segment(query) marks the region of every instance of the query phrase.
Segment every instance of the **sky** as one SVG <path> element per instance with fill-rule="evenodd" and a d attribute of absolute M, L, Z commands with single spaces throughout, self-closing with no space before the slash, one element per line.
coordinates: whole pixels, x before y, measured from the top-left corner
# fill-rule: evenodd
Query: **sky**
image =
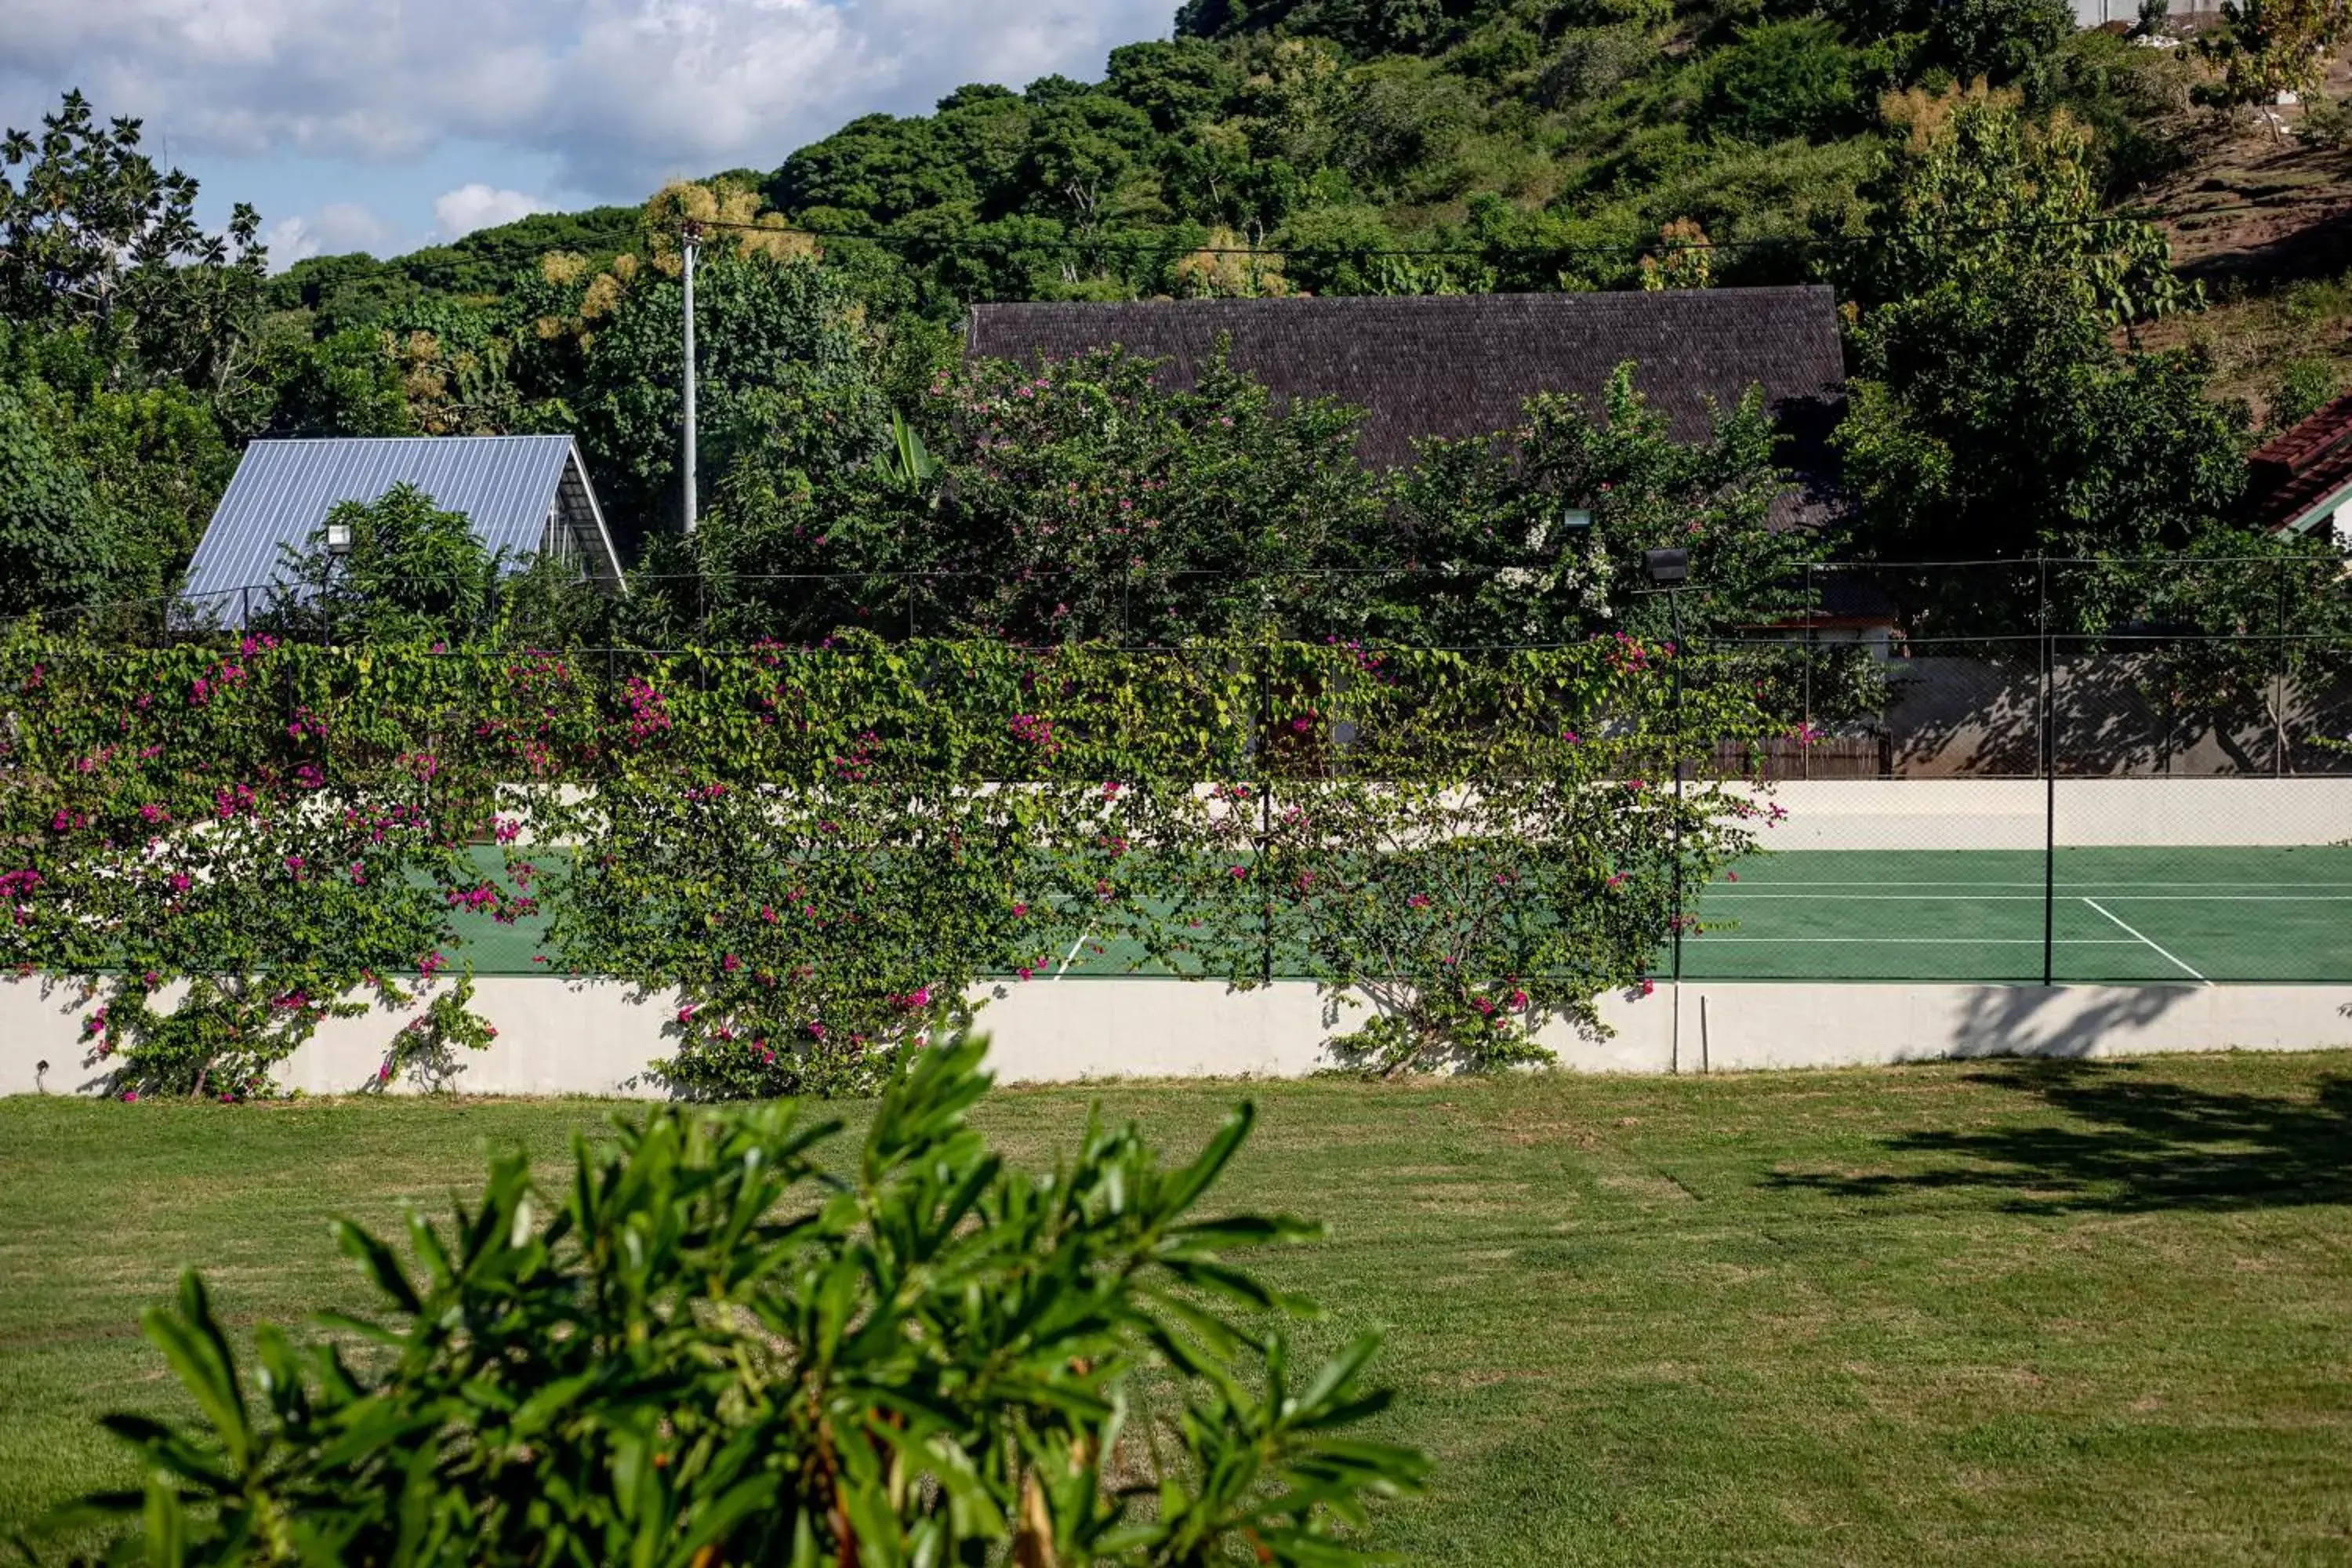
<path fill-rule="evenodd" d="M 1166 34 L 1178 0 L 0 0 L 0 124 L 31 130 L 68 88 L 81 87 L 100 115 L 142 118 L 149 154 L 198 177 L 205 219 L 216 226 L 239 199 L 260 209 L 274 268 L 311 255 L 359 249 L 389 256 L 536 211 L 641 201 L 668 178 L 739 167 L 773 168 L 791 152 L 865 112 L 923 113 L 956 85 L 984 80 L 1017 88 L 1048 73 L 1097 79 L 1111 47 Z"/>

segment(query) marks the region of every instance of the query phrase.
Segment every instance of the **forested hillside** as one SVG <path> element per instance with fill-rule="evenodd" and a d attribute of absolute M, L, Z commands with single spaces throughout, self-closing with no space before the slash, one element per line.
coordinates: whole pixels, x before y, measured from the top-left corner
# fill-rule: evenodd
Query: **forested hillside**
<path fill-rule="evenodd" d="M 1007 465 L 980 434 L 1007 384 L 954 371 L 956 326 L 974 300 L 1685 287 L 1819 279 L 1835 286 L 1846 312 L 1853 408 L 1837 437 L 1851 518 L 1806 550 L 1894 557 L 2270 548 L 2227 533 L 2247 442 L 2336 388 L 2335 290 L 2307 247 L 2273 267 L 2244 255 L 2212 278 L 2232 313 L 2205 317 L 2209 292 L 2171 266 L 2172 224 L 2113 214 L 2196 202 L 2200 170 L 2233 149 L 2326 165 L 2343 112 L 2323 96 L 2284 125 L 2246 106 L 2325 66 L 2331 37 L 2252 13 L 2184 42 L 2152 12 L 2146 38 L 2074 30 L 2060 0 L 1188 0 L 1169 38 L 1113 50 L 1100 79 L 960 88 L 926 116 L 866 116 L 766 170 L 732 170 L 629 206 L 535 216 L 403 258 L 319 257 L 269 278 L 250 212 L 215 236 L 193 222 L 193 184 L 147 162 L 130 126 L 72 97 L 38 133 L 11 137 L 0 199 L 0 612 L 169 593 L 243 442 L 257 436 L 569 431 L 581 438 L 617 532 L 659 579 L 693 574 L 699 614 L 732 583 L 783 573 L 997 569 L 1026 548 L 1035 570 L 1140 569 L 1141 552 L 1079 559 L 1033 528 L 1046 476 L 1077 489 L 1201 481 L 1248 438 L 1267 493 L 1320 497 L 1324 513 L 1282 569 L 1460 562 L 1487 571 L 1550 568 L 1486 547 L 1496 514 L 1550 502 L 1633 455 L 1583 453 L 1551 471 L 1490 472 L 1444 498 L 1427 473 L 1330 481 L 1329 411 L 1258 409 L 1237 381 L 1215 405 L 1160 401 L 1163 446 L 1118 451 L 1037 410 L 1028 463 Z M 676 539 L 680 230 L 692 218 L 711 233 L 699 299 L 705 527 L 690 549 Z M 1769 441 L 1727 425 L 1741 496 L 1769 484 Z M 1148 564 L 1225 557 L 1211 529 Z M 1558 410 L 1530 409 L 1528 429 L 1565 446 Z M 1656 441 L 1632 405 L 1617 411 L 1625 442 Z M 1021 468 L 1036 494 L 976 482 Z M 1696 469 L 1659 491 L 1698 495 Z M 1087 386 L 1129 385 L 1107 363 Z"/>
<path fill-rule="evenodd" d="M 1865 234 L 1884 94 L 1916 88 L 1932 95 L 1979 78 L 2018 89 L 2030 112 L 2063 109 L 2095 131 L 2095 179 L 2110 197 L 2183 163 L 2190 127 L 2174 124 L 2192 72 L 2177 53 L 2133 47 L 2110 33 L 2075 34 L 2060 0 L 1864 1 L 1823 9 L 1738 0 L 1679 6 L 1667 0 L 1306 0 L 1296 5 L 1193 0 L 1177 16 L 1174 38 L 1115 49 L 1098 83 L 1048 77 L 1017 91 L 987 84 L 957 89 L 927 116 L 868 115 L 742 182 L 792 224 L 834 234 L 885 236 L 887 245 L 837 241 L 828 247 L 887 307 L 952 321 L 971 300 L 1242 291 L 1398 292 L 1628 286 L 1666 228 L 1727 245 L 1713 268 L 1717 282 L 1778 281 L 1831 272 L 1819 240 Z M 617 211 L 533 219 L 373 269 L 342 258 L 303 262 L 280 287 L 341 325 L 407 291 L 467 291 L 530 247 L 591 249 L 627 232 Z M 1252 247 L 1278 253 L 1260 259 L 1213 254 Z"/>

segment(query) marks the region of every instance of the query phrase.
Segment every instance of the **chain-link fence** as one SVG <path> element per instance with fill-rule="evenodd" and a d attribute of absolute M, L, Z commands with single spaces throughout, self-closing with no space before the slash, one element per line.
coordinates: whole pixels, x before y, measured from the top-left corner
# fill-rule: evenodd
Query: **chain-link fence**
<path fill-rule="evenodd" d="M 1738 643 L 1738 658 L 1777 673 L 1759 689 L 1796 694 L 1787 742 L 1759 757 L 1723 757 L 1769 779 L 1780 818 L 1764 835 L 1769 850 L 1698 893 L 1684 973 L 1695 978 L 1818 981 L 2168 984 L 2352 982 L 2352 637 L 2299 629 L 2251 626 L 2221 634 L 2141 623 L 2093 634 L 1970 626 L 1966 637 L 1898 637 L 1826 688 L 1820 646 L 1803 636 Z"/>
<path fill-rule="evenodd" d="M 1687 895 L 1686 978 L 1849 982 L 2091 983 L 2352 982 L 2352 607 L 2340 564 L 2324 559 L 2167 560 L 2044 561 L 1810 566 L 1769 625 L 1742 625 L 1709 606 L 1702 571 L 1677 608 L 1711 674 L 1751 688 L 1778 732 L 1715 746 L 1710 772 L 1767 791 L 1776 820 L 1761 833 L 1765 851 Z M 978 606 L 1013 620 L 1131 647 L 1180 647 L 1203 625 L 1249 621 L 1292 635 L 1310 617 L 1377 644 L 1401 607 L 1473 604 L 1496 582 L 1423 570 L 1254 576 L 1165 573 L 1098 580 L 937 574 L 772 580 L 766 599 L 695 579 L 646 580 L 718 641 L 746 632 L 727 617 L 748 602 L 788 608 L 802 631 L 854 624 L 887 637 L 961 635 Z M 255 621 L 270 591 L 253 588 L 199 605 L 169 599 L 82 612 L 83 630 L 123 642 L 207 636 Z M 1283 731 L 1299 693 L 1269 689 L 1247 754 L 1280 760 L 1286 777 L 1339 776 L 1374 742 L 1345 721 Z M 620 689 L 644 650 L 583 653 Z M 527 931 L 515 933 L 517 973 L 530 963 Z"/>

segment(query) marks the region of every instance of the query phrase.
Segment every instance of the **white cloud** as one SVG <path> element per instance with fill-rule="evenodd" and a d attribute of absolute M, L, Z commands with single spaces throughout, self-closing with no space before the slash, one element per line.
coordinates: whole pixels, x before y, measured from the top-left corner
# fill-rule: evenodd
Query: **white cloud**
<path fill-rule="evenodd" d="M 439 237 L 453 240 L 481 228 L 505 224 L 548 208 L 539 198 L 517 191 L 496 188 L 476 181 L 439 195 L 433 204 L 435 226 Z"/>
<path fill-rule="evenodd" d="M 1110 46 L 1163 33 L 1177 0 L 7 0 L 0 37 L 0 117 L 20 123 L 53 104 L 64 87 L 84 85 L 101 113 L 138 113 L 172 136 L 174 152 L 386 161 L 414 159 L 455 138 L 552 158 L 562 184 L 608 200 L 636 200 L 669 174 L 740 164 L 765 167 L 860 112 L 920 110 L 961 82 L 994 79 L 1017 86 L 1048 72 L 1097 77 Z"/>
<path fill-rule="evenodd" d="M 394 228 L 365 206 L 352 203 L 332 203 L 310 215 L 286 218 L 268 226 L 262 233 L 272 271 L 281 271 L 298 261 L 316 255 L 379 249 L 394 239 Z"/>

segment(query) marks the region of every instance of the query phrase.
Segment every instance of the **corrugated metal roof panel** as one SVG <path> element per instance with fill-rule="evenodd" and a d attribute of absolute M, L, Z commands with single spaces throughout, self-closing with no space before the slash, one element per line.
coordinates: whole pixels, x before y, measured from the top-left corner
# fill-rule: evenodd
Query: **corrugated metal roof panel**
<path fill-rule="evenodd" d="M 573 444 L 570 437 L 537 436 L 261 440 L 250 444 L 194 556 L 184 598 L 213 606 L 228 625 L 242 619 L 242 605 L 231 602 L 240 588 L 270 584 L 279 579 L 284 546 L 300 549 L 332 508 L 346 501 L 372 501 L 400 483 L 415 484 L 444 510 L 465 513 L 485 547 L 519 555 L 539 550 Z"/>

